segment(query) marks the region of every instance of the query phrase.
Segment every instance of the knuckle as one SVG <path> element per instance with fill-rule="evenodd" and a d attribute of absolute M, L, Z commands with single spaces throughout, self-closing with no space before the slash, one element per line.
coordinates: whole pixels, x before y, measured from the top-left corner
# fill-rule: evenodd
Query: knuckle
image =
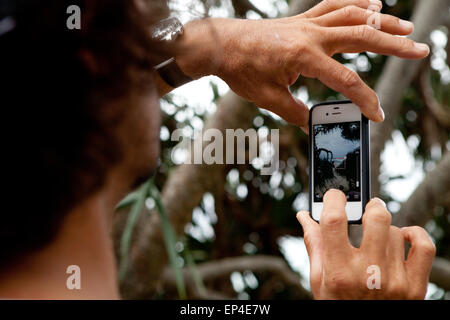
<path fill-rule="evenodd" d="M 287 55 L 286 60 L 290 62 L 294 62 L 297 63 L 298 59 L 304 55 L 309 53 L 310 47 L 307 42 L 308 41 L 292 41 L 294 42 L 287 43 L 286 46 L 285 51 Z"/>
<path fill-rule="evenodd" d="M 359 14 L 359 9 L 357 6 L 353 5 L 349 5 L 341 9 L 341 13 L 343 17 L 347 20 L 352 18 L 356 15 Z"/>
<path fill-rule="evenodd" d="M 321 223 L 324 223 L 323 224 L 331 227 L 341 225 L 346 222 L 346 218 L 344 214 L 337 209 L 332 209 L 328 210 L 329 209 L 322 211 Z"/>
<path fill-rule="evenodd" d="M 347 70 L 342 76 L 342 81 L 345 86 L 350 87 L 356 87 L 359 85 L 360 81 L 360 79 L 358 75 L 354 72 L 350 70 Z"/>
<path fill-rule="evenodd" d="M 390 225 L 391 221 L 391 215 L 386 209 L 379 207 L 373 207 L 375 208 L 370 208 L 366 211 L 365 215 L 366 220 L 370 221 L 370 223 L 374 223 L 374 222 L 379 224 Z"/>
<path fill-rule="evenodd" d="M 417 226 L 413 226 L 415 227 L 411 227 L 412 232 L 416 234 L 419 239 L 417 240 L 416 245 L 417 250 L 427 257 L 431 258 L 435 256 L 436 252 L 436 248 L 435 245 L 424 228 Z"/>
<path fill-rule="evenodd" d="M 337 0 L 323 0 L 324 5 L 329 8 L 332 9 L 336 8 L 337 2 Z"/>
<path fill-rule="evenodd" d="M 403 48 L 408 49 L 414 46 L 414 41 L 410 39 L 406 38 L 401 38 L 400 36 L 399 40 L 400 38 L 400 43 Z"/>
<path fill-rule="evenodd" d="M 359 41 L 370 38 L 373 34 L 373 30 L 370 26 L 366 25 L 361 25 L 356 27 L 355 26 L 353 36 L 355 40 Z"/>
<path fill-rule="evenodd" d="M 343 8 L 340 11 L 341 14 L 346 20 L 352 17 L 352 8 L 351 6 L 347 6 Z"/>
<path fill-rule="evenodd" d="M 421 227 L 417 226 L 413 226 L 409 227 L 413 234 L 414 233 L 418 235 L 422 235 L 427 232 Z"/>
<path fill-rule="evenodd" d="M 262 87 L 259 93 L 253 93 L 258 95 L 253 96 L 259 96 L 258 102 L 258 106 L 264 108 L 269 108 L 273 107 L 273 103 L 276 101 L 275 97 L 278 97 L 274 92 L 273 88 L 269 87 Z"/>
<path fill-rule="evenodd" d="M 362 8 L 367 9 L 371 11 L 378 11 L 382 5 L 381 0 L 378 5 L 371 0 L 361 0 L 359 1 L 360 3 Z"/>
<path fill-rule="evenodd" d="M 435 256 L 436 252 L 436 248 L 434 244 L 431 240 L 422 240 L 418 242 L 417 246 L 421 253 L 427 257 L 432 258 Z"/>

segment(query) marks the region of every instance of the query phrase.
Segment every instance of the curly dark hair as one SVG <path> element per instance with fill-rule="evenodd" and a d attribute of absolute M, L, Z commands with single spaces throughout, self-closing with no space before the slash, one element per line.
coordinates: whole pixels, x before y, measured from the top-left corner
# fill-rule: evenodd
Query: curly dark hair
<path fill-rule="evenodd" d="M 107 102 L 134 91 L 147 90 L 152 86 L 151 70 L 154 65 L 159 62 L 164 50 L 150 39 L 149 32 L 150 25 L 168 15 L 167 5 L 164 1 L 98 0 L 75 1 L 71 0 L 0 0 L 0 104 L 3 115 L 6 142 L 3 146 L 3 158 L 6 162 L 3 167 L 4 184 L 8 190 L 5 201 L 7 205 L 0 217 L 0 265 L 49 243 L 54 236 L 65 214 L 75 205 L 102 187 L 105 182 L 107 170 L 123 157 L 114 128 L 126 108 L 107 109 Z M 66 26 L 67 8 L 75 3 L 81 7 L 82 26 L 80 30 L 69 30 Z M 88 63 L 90 58 L 95 60 L 95 64 Z"/>

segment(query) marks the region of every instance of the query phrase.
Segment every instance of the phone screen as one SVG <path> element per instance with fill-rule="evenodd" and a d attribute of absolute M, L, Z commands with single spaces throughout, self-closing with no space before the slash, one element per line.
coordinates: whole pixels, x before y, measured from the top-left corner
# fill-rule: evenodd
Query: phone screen
<path fill-rule="evenodd" d="M 349 202 L 357 202 L 361 201 L 361 171 L 360 167 L 361 121 L 351 121 L 349 122 L 319 124 L 313 125 L 313 139 L 314 149 L 313 153 L 314 161 L 314 202 L 323 202 L 323 197 L 327 190 L 332 189 L 338 189 L 344 192 Z"/>

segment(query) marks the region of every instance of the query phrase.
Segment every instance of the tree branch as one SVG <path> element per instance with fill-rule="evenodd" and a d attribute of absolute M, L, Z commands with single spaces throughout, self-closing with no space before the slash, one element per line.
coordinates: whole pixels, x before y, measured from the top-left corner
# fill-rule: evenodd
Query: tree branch
<path fill-rule="evenodd" d="M 434 169 L 426 175 L 425 179 L 420 184 L 405 203 L 403 203 L 400 211 L 393 215 L 393 224 L 400 227 L 413 225 L 424 226 L 433 216 L 434 207 L 444 204 L 446 200 L 445 196 L 450 190 L 450 152 L 447 152 L 442 159 Z"/>
<path fill-rule="evenodd" d="M 378 195 L 380 190 L 379 173 L 381 161 L 380 155 L 384 148 L 386 141 L 390 139 L 393 129 L 401 107 L 401 101 L 404 91 L 410 84 L 414 78 L 420 66 L 420 61 L 402 59 L 395 57 L 390 57 L 387 61 L 376 87 L 376 91 L 386 115 L 386 120 L 381 124 L 372 124 L 371 155 L 372 153 L 372 195 Z M 415 30 L 411 37 L 414 41 L 430 43 L 429 35 L 443 20 L 448 12 L 449 0 L 438 0 L 428 1 L 422 0 L 417 2 L 412 19 L 415 25 Z"/>
<path fill-rule="evenodd" d="M 162 193 L 162 199 L 168 215 L 177 235 L 183 235 L 185 225 L 192 219 L 192 211 L 200 202 L 205 192 L 214 190 L 222 175 L 222 171 L 227 166 L 217 164 L 213 165 L 201 164 L 203 165 L 183 164 L 178 167 L 171 173 L 164 186 Z M 124 295 L 141 298 L 150 296 L 154 293 L 161 273 L 167 263 L 167 257 L 162 236 L 160 223 L 157 215 L 151 215 L 139 231 L 139 237 L 132 248 L 131 257 L 133 266 L 126 277 L 121 289 Z M 220 100 L 216 113 L 206 122 L 205 129 L 214 128 L 218 129 L 225 135 L 225 129 L 249 128 L 258 109 L 252 104 L 230 92 Z"/>
<path fill-rule="evenodd" d="M 243 272 L 248 270 L 258 274 L 261 273 L 268 272 L 278 277 L 288 286 L 294 287 L 305 299 L 312 299 L 312 294 L 302 287 L 299 275 L 290 269 L 286 262 L 280 257 L 264 255 L 255 255 L 253 256 L 245 256 L 222 259 L 204 263 L 197 265 L 197 271 L 205 282 L 224 277 L 228 277 L 234 271 Z M 172 269 L 166 268 L 163 275 L 163 283 L 170 286 L 175 286 L 175 281 Z M 195 286 L 192 273 L 189 269 L 184 269 L 183 272 L 185 280 L 188 286 L 191 287 Z"/>
<path fill-rule="evenodd" d="M 167 257 L 157 215 L 146 215 L 139 227 L 137 239 L 131 249 L 130 268 L 121 287 L 121 293 L 126 298 L 150 298 L 155 294 L 161 274 L 167 263 Z M 185 224 L 190 221 L 193 209 L 199 204 L 204 193 L 209 191 L 213 191 L 217 183 L 222 183 L 220 178 L 226 165 L 181 165 L 172 172 L 164 186 L 162 197 L 170 220 L 178 235 L 183 235 Z M 253 119 L 257 112 L 257 108 L 230 91 L 221 99 L 216 112 L 206 123 L 205 128 L 217 128 L 223 132 L 227 129 L 240 128 L 244 130 L 251 127 Z M 290 3 L 297 10 L 305 10 L 319 1 L 315 0 L 295 0 Z M 299 14 L 298 11 L 290 10 L 289 15 Z"/>
<path fill-rule="evenodd" d="M 249 0 L 231 0 L 233 7 L 235 11 L 235 15 L 236 17 L 245 18 L 247 12 L 251 10 L 255 12 L 263 18 L 268 18 L 267 14 L 263 12 L 252 4 Z"/>
<path fill-rule="evenodd" d="M 450 128 L 450 112 L 443 107 L 434 97 L 434 91 L 431 84 L 430 73 L 430 68 L 428 64 L 426 65 L 419 79 L 420 87 L 423 98 L 426 105 L 428 109 L 436 120 L 445 128 Z"/>
<path fill-rule="evenodd" d="M 167 263 L 167 258 L 157 217 L 154 215 L 143 220 L 137 243 L 132 248 L 132 264 L 131 269 L 121 289 L 124 297 L 129 298 L 151 298 L 155 292 L 160 275 Z M 166 206 L 169 217 L 176 230 L 177 234 L 182 234 L 186 223 L 190 220 L 193 208 L 199 204 L 203 194 L 214 189 L 217 182 L 215 178 L 225 167 L 221 165 L 202 166 L 198 165 L 182 165 L 173 171 L 166 183 L 163 192 L 163 201 Z M 373 136 L 372 150 L 373 160 L 372 167 L 377 183 L 373 190 L 379 190 L 378 176 L 380 160 L 378 156 L 381 152 L 393 129 L 393 122 L 399 110 L 403 90 L 409 85 L 417 71 L 418 65 L 416 61 L 401 60 L 396 58 L 389 58 L 377 87 L 377 91 L 387 116 L 387 120 L 381 125 L 372 127 Z M 257 109 L 230 92 L 222 98 L 217 112 L 208 121 L 206 127 L 223 129 L 228 128 L 240 128 L 244 129 L 250 127 Z M 418 3 L 413 20 L 416 24 L 416 30 L 412 38 L 417 41 L 426 42 L 431 31 L 438 25 L 439 21 L 436 17 L 445 13 L 448 0 L 439 0 L 427 1 L 423 0 Z M 310 5 L 317 3 L 317 0 L 306 0 L 304 1 L 293 1 L 289 15 L 295 14 L 300 12 L 293 12 L 292 8 L 299 8 L 304 11 L 303 3 Z M 437 202 L 439 199 L 430 199 Z"/>
<path fill-rule="evenodd" d="M 432 218 L 435 207 L 441 205 L 448 206 L 448 196 L 450 193 L 450 170 L 450 152 L 447 152 L 435 169 L 427 174 L 425 178 L 409 198 L 402 206 L 399 212 L 393 215 L 393 224 L 400 227 L 415 225 L 423 226 Z M 430 281 L 436 284 L 440 287 L 446 290 L 450 290 L 450 262 L 437 257 L 432 267 Z"/>
<path fill-rule="evenodd" d="M 287 16 L 297 15 L 298 14 L 306 11 L 318 4 L 318 3 L 322 1 L 323 0 L 292 0 L 290 4 L 289 10 Z"/>

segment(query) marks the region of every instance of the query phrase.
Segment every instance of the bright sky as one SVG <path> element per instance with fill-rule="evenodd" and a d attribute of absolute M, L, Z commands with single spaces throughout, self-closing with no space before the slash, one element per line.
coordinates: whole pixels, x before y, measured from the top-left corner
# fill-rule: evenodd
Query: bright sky
<path fill-rule="evenodd" d="M 346 139 L 342 136 L 342 129 L 336 127 L 329 132 L 325 134 L 321 132 L 315 138 L 315 143 L 317 148 L 321 148 L 326 149 L 332 152 L 334 158 L 343 158 L 350 152 L 354 150 L 359 147 L 359 140 L 353 141 Z M 320 154 L 325 156 L 325 153 Z"/>

